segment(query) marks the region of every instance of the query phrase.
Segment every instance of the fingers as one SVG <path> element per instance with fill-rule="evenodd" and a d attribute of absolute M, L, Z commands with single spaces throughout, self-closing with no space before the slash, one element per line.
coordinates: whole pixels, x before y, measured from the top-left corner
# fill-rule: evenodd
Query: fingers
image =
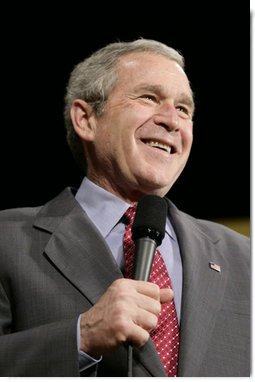
<path fill-rule="evenodd" d="M 159 313 L 160 313 L 162 308 L 162 304 L 168 303 L 172 301 L 174 294 L 172 289 L 167 288 L 159 290 L 160 301 L 156 301 L 149 297 L 141 295 L 138 296 L 139 300 L 137 303 L 140 309 L 138 310 L 136 320 L 137 318 L 136 324 L 148 331 L 150 331 L 156 327 Z"/>
<path fill-rule="evenodd" d="M 127 341 L 137 347 L 142 347 L 148 340 L 150 336 L 148 331 L 138 326 L 134 326 L 133 329 L 128 338 Z"/>
<path fill-rule="evenodd" d="M 82 314 L 80 322 L 81 340 L 81 350 L 91 355 L 99 355 L 104 354 L 120 345 L 122 343 L 128 341 L 139 347 L 145 344 L 148 340 L 150 331 L 156 327 L 159 314 L 161 310 L 161 304 L 172 300 L 173 296 L 172 290 L 168 289 L 164 289 L 160 290 L 158 286 L 152 283 L 148 282 L 124 279 L 114 281 L 97 303 L 88 311 Z"/>
<path fill-rule="evenodd" d="M 132 280 L 129 280 L 133 282 L 137 290 L 137 292 L 143 295 L 150 297 L 155 300 L 158 300 L 161 304 L 171 302 L 174 296 L 173 290 L 168 288 L 166 288 L 160 289 L 159 286 L 153 283 L 149 282 L 144 282 Z"/>
<path fill-rule="evenodd" d="M 137 291 L 139 293 L 143 295 L 145 295 L 159 301 L 160 299 L 160 290 L 159 286 L 153 283 L 145 281 L 129 280 L 128 280 L 133 286 Z"/>
<path fill-rule="evenodd" d="M 150 312 L 149 311 L 144 309 L 138 308 L 135 313 L 135 315 L 136 316 L 132 317 L 133 323 L 149 332 L 156 327 L 158 321 L 158 317 L 159 313 L 157 314 Z"/>

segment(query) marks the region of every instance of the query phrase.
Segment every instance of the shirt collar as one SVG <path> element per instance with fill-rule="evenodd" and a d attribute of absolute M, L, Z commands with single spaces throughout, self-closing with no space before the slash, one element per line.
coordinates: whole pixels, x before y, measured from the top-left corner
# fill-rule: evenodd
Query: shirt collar
<path fill-rule="evenodd" d="M 80 186 L 76 195 L 76 199 L 92 221 L 100 231 L 105 239 L 111 231 L 121 218 L 130 205 L 121 199 L 109 192 L 98 186 L 85 177 L 82 182 Z"/>
<path fill-rule="evenodd" d="M 77 192 L 75 197 L 78 202 L 87 214 L 91 220 L 99 230 L 105 239 L 120 220 L 130 205 L 121 199 L 109 192 L 98 186 L 85 177 L 82 182 Z M 177 240 L 172 226 L 169 219 L 167 218 L 166 228 L 166 232 L 172 239 Z"/>

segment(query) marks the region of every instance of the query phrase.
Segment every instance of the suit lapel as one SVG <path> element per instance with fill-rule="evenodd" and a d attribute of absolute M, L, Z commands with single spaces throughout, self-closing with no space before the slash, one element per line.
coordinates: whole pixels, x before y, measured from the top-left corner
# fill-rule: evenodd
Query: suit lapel
<path fill-rule="evenodd" d="M 180 333 L 179 367 L 178 376 L 195 376 L 206 353 L 207 348 L 210 343 L 210 339 L 214 326 L 216 315 L 221 305 L 228 273 L 228 265 L 217 249 L 217 240 L 213 241 L 203 232 L 199 229 L 194 219 L 180 212 L 172 204 L 170 207 L 170 214 L 177 236 L 182 258 L 183 266 L 183 282 Z M 217 272 L 209 267 L 210 260 L 221 266 L 221 272 Z"/>
<path fill-rule="evenodd" d="M 67 191 L 56 199 L 44 207 L 35 223 L 36 226 L 53 232 L 49 241 L 45 249 L 45 253 L 54 264 L 69 281 L 93 304 L 95 303 L 113 281 L 118 278 L 123 277 L 121 272 L 113 257 L 109 248 L 105 241 L 71 194 Z M 63 203 L 69 205 L 65 216 L 60 217 L 56 215 L 56 211 L 63 211 Z"/>
<path fill-rule="evenodd" d="M 151 376 L 153 376 L 162 377 L 167 376 L 164 370 L 163 364 L 162 364 L 158 355 L 155 347 L 150 337 L 149 340 L 143 347 L 138 349 L 134 348 L 134 357 L 133 368 L 135 372 L 136 363 L 139 365 L 140 362 Z"/>

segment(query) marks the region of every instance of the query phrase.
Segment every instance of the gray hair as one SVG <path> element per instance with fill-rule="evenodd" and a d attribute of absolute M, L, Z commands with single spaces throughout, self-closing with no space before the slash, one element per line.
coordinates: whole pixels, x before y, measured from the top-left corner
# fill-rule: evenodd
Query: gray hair
<path fill-rule="evenodd" d="M 171 60 L 176 61 L 184 70 L 184 58 L 178 51 L 160 42 L 143 38 L 130 42 L 118 42 L 112 43 L 100 49 L 74 67 L 67 85 L 65 99 L 64 119 L 67 132 L 67 141 L 75 159 L 86 174 L 86 161 L 85 154 L 83 150 L 81 142 L 74 129 L 70 115 L 71 105 L 75 99 L 82 99 L 91 105 L 97 116 L 101 116 L 106 101 L 110 93 L 114 87 L 118 79 L 117 68 L 118 60 L 123 56 L 135 52 L 147 52 L 167 57 Z"/>

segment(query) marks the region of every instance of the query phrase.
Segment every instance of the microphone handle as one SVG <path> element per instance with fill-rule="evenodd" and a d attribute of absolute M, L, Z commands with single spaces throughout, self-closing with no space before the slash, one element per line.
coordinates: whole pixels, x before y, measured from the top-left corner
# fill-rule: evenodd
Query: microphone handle
<path fill-rule="evenodd" d="M 143 237 L 136 240 L 135 243 L 134 266 L 134 270 L 133 279 L 143 281 L 148 281 L 149 279 L 151 268 L 157 246 L 157 242 L 148 237 Z M 127 374 L 129 378 L 133 376 L 132 358 L 133 360 L 133 346 L 130 344 L 128 344 L 128 372 Z"/>
<path fill-rule="evenodd" d="M 148 237 L 143 237 L 136 240 L 135 243 L 134 266 L 134 272 L 133 277 L 135 280 L 148 281 L 149 279 L 151 268 L 153 261 L 157 245 L 156 241 Z"/>

